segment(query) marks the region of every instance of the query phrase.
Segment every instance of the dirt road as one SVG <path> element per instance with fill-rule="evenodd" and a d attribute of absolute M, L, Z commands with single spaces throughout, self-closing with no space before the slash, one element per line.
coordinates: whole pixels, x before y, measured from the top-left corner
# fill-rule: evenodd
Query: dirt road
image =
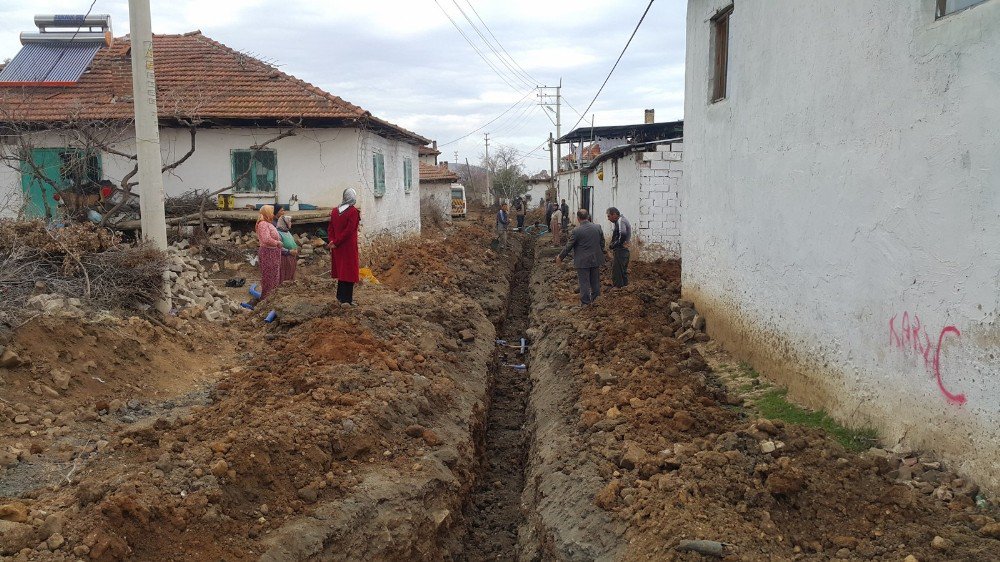
<path fill-rule="evenodd" d="M 339 307 L 321 264 L 278 293 L 263 309 L 223 329 L 194 318 L 163 324 L 137 319 L 93 323 L 36 319 L 3 343 L 23 360 L 0 371 L 0 556 L 21 560 L 698 560 L 704 555 L 676 549 L 685 539 L 723 542 L 722 558 L 733 560 L 1000 560 L 1000 526 L 975 486 L 921 455 L 850 451 L 821 429 L 762 419 L 725 356 L 713 352 L 679 297 L 679 263 L 636 264 L 631 288 L 604 295 L 593 308 L 578 308 L 573 270 L 556 267 L 549 242 L 513 236 L 509 251 L 489 251 L 490 229 L 471 220 L 407 243 L 375 270 L 383 284 L 360 287 L 357 308 Z M 527 355 L 495 341 L 517 342 L 529 340 Z M 273 307 L 279 320 L 267 325 L 261 318 Z"/>

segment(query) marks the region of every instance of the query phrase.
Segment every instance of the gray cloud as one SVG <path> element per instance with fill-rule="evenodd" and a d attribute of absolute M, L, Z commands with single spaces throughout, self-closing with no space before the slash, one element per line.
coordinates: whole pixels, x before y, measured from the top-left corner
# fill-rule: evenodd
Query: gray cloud
<path fill-rule="evenodd" d="M 298 0 L 219 1 L 208 4 L 194 0 L 180 0 L 165 5 L 153 2 L 153 29 L 160 34 L 197 30 L 230 46 L 275 61 L 282 69 L 387 119 L 443 143 L 459 137 L 489 121 L 522 97 L 528 88 L 497 63 L 510 82 L 521 89 L 516 93 L 489 69 L 453 27 L 432 0 L 409 2 L 374 1 L 365 3 Z M 471 2 L 507 50 L 530 75 L 552 86 L 562 77 L 565 97 L 577 110 L 583 111 L 613 63 L 646 5 L 642 0 L 612 3 L 587 0 L 571 4 L 542 8 L 531 2 L 505 1 Z M 658 121 L 683 118 L 685 0 L 661 0 L 655 3 L 620 65 L 591 112 L 599 126 L 641 121 L 644 108 L 656 108 Z M 554 128 L 539 107 L 526 102 L 489 127 L 492 143 L 510 144 L 525 153 L 540 145 Z M 0 2 L 0 16 L 7 24 L 0 34 L 0 57 L 12 56 L 19 49 L 16 32 L 31 29 L 33 13 L 73 13 L 85 10 L 89 1 L 44 0 L 6 5 Z M 483 150 L 483 135 L 478 133 L 443 149 L 442 158 L 478 160 Z M 97 2 L 95 12 L 112 14 L 118 36 L 128 31 L 127 1 Z M 462 18 L 450 0 L 439 0 L 483 51 L 492 55 Z M 548 154 L 540 149 L 525 164 L 531 171 L 548 167 Z M 564 133 L 580 118 L 572 109 L 563 106 Z M 456 0 L 476 21 L 464 0 Z"/>

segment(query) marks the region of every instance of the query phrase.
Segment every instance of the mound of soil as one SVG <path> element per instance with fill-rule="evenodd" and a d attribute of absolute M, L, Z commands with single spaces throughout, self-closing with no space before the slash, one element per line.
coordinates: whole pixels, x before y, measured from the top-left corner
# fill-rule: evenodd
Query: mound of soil
<path fill-rule="evenodd" d="M 603 295 L 592 308 L 575 309 L 575 275 L 539 258 L 534 319 L 538 337 L 550 342 L 532 349 L 533 379 L 536 391 L 552 393 L 545 399 L 532 399 L 538 434 L 530 457 L 537 484 L 525 493 L 525 503 L 534 503 L 532 535 L 541 546 L 542 557 L 569 558 L 581 555 L 629 560 L 701 560 L 703 555 L 677 549 L 680 541 L 697 539 L 724 542 L 727 560 L 817 559 L 900 560 L 912 555 L 917 559 L 1000 560 L 1000 543 L 991 535 L 995 519 L 973 505 L 976 487 L 964 484 L 956 494 L 926 494 L 911 484 L 896 482 L 885 459 L 850 452 L 819 430 L 759 419 L 711 371 L 692 340 L 685 344 L 672 337 L 677 325 L 669 306 L 680 298 L 678 263 L 633 264 L 631 286 Z M 585 500 L 604 517 L 579 509 Z M 558 503 L 548 499 L 554 492 L 562 495 Z M 577 505 L 577 513 L 566 511 L 565 505 Z"/>

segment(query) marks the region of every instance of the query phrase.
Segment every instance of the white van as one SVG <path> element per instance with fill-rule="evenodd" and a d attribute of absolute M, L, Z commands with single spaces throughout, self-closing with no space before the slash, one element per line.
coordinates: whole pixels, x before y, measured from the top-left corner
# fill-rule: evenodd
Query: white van
<path fill-rule="evenodd" d="M 467 202 L 465 188 L 462 184 L 452 184 L 451 195 L 451 214 L 452 218 L 465 218 L 467 213 Z"/>

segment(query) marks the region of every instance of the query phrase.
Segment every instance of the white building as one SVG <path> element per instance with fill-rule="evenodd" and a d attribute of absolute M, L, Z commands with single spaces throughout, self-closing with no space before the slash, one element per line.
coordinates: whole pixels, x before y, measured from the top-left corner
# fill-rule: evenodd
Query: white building
<path fill-rule="evenodd" d="M 683 121 L 612 127 L 596 127 L 593 134 L 589 128 L 576 130 L 561 138 L 570 142 L 579 135 L 601 134 L 606 143 L 595 150 L 580 152 L 584 159 L 571 159 L 572 169 L 557 174 L 556 184 L 560 199 L 566 199 L 571 211 L 571 221 L 575 222 L 575 210 L 586 207 L 610 239 L 614 226 L 605 218 L 605 210 L 615 206 L 632 224 L 634 232 L 633 252 L 637 259 L 648 260 L 660 258 L 679 259 L 681 255 L 681 180 L 683 176 Z"/>
<path fill-rule="evenodd" d="M 421 161 L 419 166 L 420 198 L 421 213 L 423 218 L 446 222 L 450 222 L 452 217 L 452 209 L 453 189 L 462 189 L 458 175 L 448 169 L 447 164 L 437 165 L 430 165 Z"/>
<path fill-rule="evenodd" d="M 187 122 L 196 122 L 196 149 L 187 161 L 163 176 L 166 196 L 175 196 L 193 189 L 214 191 L 234 183 L 238 207 L 268 203 L 287 203 L 294 194 L 301 203 L 330 208 L 340 203 L 342 191 L 349 186 L 358 190 L 365 235 L 417 233 L 420 227 L 419 209 L 418 148 L 429 140 L 371 115 L 364 109 L 197 33 L 153 36 L 163 161 L 167 165 L 188 151 L 191 143 Z M 129 42 L 126 37 L 100 49 L 81 78 L 71 85 L 30 87 L 10 82 L 0 85 L 0 125 L 18 131 L 18 139 L 29 138 L 31 157 L 51 182 L 36 181 L 34 172 L 17 163 L 0 167 L 0 203 L 7 201 L 6 214 L 44 215 L 56 185 L 72 183 L 60 161 L 83 148 L 80 132 L 96 123 L 107 140 L 92 151 L 87 173 L 91 180 L 107 179 L 118 186 L 135 163 L 122 155 L 134 154 L 134 133 L 129 124 L 132 112 Z M 290 130 L 293 134 L 262 147 L 254 148 Z M 28 128 L 47 130 L 27 137 L 22 132 Z"/>
<path fill-rule="evenodd" d="M 687 16 L 686 128 L 683 291 L 707 317 L 710 333 L 769 377 L 789 387 L 793 399 L 826 409 L 844 423 L 876 426 L 891 443 L 937 451 L 992 491 L 1000 491 L 1000 354 L 996 349 L 1000 310 L 1000 102 L 1000 0 L 912 0 L 904 2 L 690 0 Z"/>

